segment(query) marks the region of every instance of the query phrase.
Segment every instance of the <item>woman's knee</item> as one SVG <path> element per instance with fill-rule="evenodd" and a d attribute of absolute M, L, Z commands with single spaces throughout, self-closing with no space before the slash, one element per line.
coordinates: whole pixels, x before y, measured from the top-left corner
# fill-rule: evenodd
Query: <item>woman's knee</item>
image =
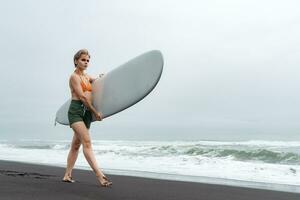
<path fill-rule="evenodd" d="M 90 139 L 87 139 L 82 141 L 83 148 L 91 148 L 91 144 L 92 146 L 91 141 Z"/>
<path fill-rule="evenodd" d="M 83 122 L 79 122 L 81 123 L 74 123 L 73 127 L 71 128 L 73 128 L 75 133 L 80 141 L 84 149 L 85 148 L 90 148 L 91 146 L 91 142 L 88 130 L 85 126 Z"/>
<path fill-rule="evenodd" d="M 77 143 L 72 143 L 72 150 L 77 151 L 80 149 L 81 143 L 79 142 L 75 142 Z"/>

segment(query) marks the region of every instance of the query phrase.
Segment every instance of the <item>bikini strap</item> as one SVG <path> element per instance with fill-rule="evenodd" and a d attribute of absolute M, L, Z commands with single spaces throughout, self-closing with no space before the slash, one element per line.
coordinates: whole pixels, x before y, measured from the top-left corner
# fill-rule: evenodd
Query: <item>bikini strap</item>
<path fill-rule="evenodd" d="M 87 85 L 87 79 L 85 75 L 83 75 L 85 78 L 84 77 L 85 81 L 83 79 L 81 75 L 79 75 L 80 78 L 82 82 L 86 85 Z M 89 80 L 88 81 L 89 83 Z"/>

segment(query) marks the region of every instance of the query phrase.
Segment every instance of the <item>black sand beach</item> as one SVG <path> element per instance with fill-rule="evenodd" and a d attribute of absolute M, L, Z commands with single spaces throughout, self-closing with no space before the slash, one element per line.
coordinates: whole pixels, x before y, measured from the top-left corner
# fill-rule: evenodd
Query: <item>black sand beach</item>
<path fill-rule="evenodd" d="M 218 185 L 197 183 L 177 181 L 171 181 L 125 176 L 107 175 L 113 182 L 113 186 L 110 188 L 98 187 L 97 183 L 92 171 L 74 169 L 73 174 L 76 183 L 65 183 L 61 181 L 62 176 L 65 168 L 5 161 L 0 161 L 0 200 L 15 200 L 19 199 L 26 200 L 32 200 L 36 199 L 41 200 L 46 199 L 57 200 L 61 199 L 66 200 L 87 200 L 92 199 L 115 200 L 137 200 L 135 199 L 152 200 L 158 199 L 167 200 L 258 200 L 300 200 L 300 194 L 267 190 L 254 189 L 238 187 Z"/>

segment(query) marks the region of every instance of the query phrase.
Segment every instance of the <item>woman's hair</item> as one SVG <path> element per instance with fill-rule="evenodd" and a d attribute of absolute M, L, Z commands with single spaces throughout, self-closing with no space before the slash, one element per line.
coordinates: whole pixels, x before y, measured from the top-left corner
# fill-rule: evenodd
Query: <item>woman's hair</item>
<path fill-rule="evenodd" d="M 76 68 L 77 66 L 78 65 L 74 62 L 77 61 L 81 56 L 82 55 L 88 55 L 89 57 L 90 59 L 90 57 L 89 53 L 87 49 L 82 49 L 78 51 L 74 56 L 73 61 Z"/>

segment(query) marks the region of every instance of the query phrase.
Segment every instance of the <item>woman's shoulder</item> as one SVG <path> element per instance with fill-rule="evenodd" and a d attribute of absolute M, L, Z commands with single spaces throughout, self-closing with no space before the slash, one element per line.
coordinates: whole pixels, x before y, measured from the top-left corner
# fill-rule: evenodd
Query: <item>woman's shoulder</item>
<path fill-rule="evenodd" d="M 70 80 L 74 80 L 75 78 L 75 80 L 80 79 L 79 75 L 74 72 L 70 75 Z"/>

